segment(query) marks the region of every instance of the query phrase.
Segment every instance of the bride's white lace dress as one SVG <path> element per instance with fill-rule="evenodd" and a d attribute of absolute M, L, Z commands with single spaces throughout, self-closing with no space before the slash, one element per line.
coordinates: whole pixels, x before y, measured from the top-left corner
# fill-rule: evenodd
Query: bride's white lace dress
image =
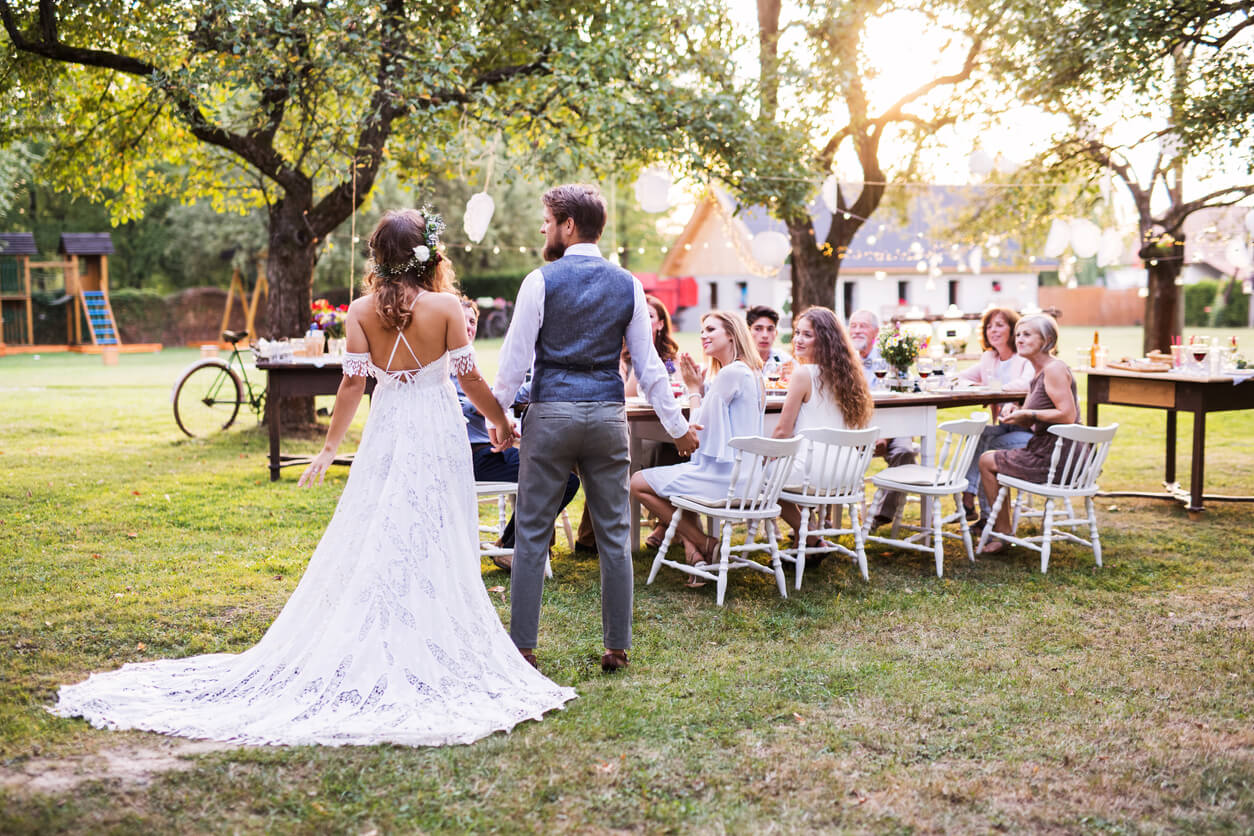
<path fill-rule="evenodd" d="M 371 363 L 367 355 L 348 355 L 345 372 L 374 374 L 377 382 L 366 427 L 338 507 L 296 590 L 261 640 L 248 651 L 133 664 L 60 689 L 53 714 L 82 717 L 101 728 L 150 730 L 180 736 L 257 744 L 367 744 L 438 745 L 470 742 L 563 705 L 576 692 L 549 681 L 522 658 L 502 626 L 481 579 L 477 545 L 477 513 L 471 460 L 463 417 L 449 375 L 450 364 L 463 369 L 475 362 L 470 347 L 447 354 L 415 372 L 386 372 Z"/>

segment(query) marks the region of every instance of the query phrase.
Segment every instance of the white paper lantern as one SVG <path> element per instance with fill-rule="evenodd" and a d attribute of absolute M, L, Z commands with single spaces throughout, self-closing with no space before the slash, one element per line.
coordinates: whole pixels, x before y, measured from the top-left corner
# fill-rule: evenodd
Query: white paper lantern
<path fill-rule="evenodd" d="M 829 174 L 824 180 L 820 190 L 820 196 L 823 203 L 829 211 L 834 213 L 837 209 L 837 195 L 838 179 L 835 174 Z"/>
<path fill-rule="evenodd" d="M 669 174 L 657 169 L 650 169 L 641 173 L 634 184 L 635 195 L 642 209 L 647 212 L 654 213 L 664 212 L 670 208 L 669 192 L 672 184 Z"/>
<path fill-rule="evenodd" d="M 1068 245 L 1070 237 L 1070 225 L 1066 220 L 1054 219 L 1051 223 L 1050 230 L 1043 248 L 1043 255 L 1054 259 L 1061 255 Z"/>
<path fill-rule="evenodd" d="M 1226 260 L 1238 269 L 1245 269 L 1251 267 L 1251 259 L 1249 250 L 1241 239 L 1235 237 L 1230 239 L 1226 242 L 1224 253 Z"/>
<path fill-rule="evenodd" d="M 1097 255 L 1097 265 L 1103 268 L 1118 263 L 1123 253 L 1123 240 L 1118 231 L 1112 228 L 1107 228 L 1101 232 Z"/>
<path fill-rule="evenodd" d="M 481 242 L 485 234 L 494 213 L 494 201 L 488 193 L 480 192 L 472 196 L 467 203 L 463 218 L 463 226 L 469 240 L 475 243 Z"/>
<path fill-rule="evenodd" d="M 980 177 L 985 177 L 993 170 L 995 162 L 993 157 L 985 151 L 981 149 L 977 149 L 968 157 L 968 165 L 971 173 Z"/>
<path fill-rule="evenodd" d="M 971 249 L 968 260 L 972 273 L 977 274 L 981 273 L 983 253 L 982 247 L 976 245 Z"/>
<path fill-rule="evenodd" d="M 1075 255 L 1081 258 L 1090 258 L 1097 254 L 1101 235 L 1101 229 L 1091 221 L 1082 218 L 1073 220 L 1070 225 L 1070 235 L 1071 245 Z"/>
<path fill-rule="evenodd" d="M 769 230 L 755 234 L 750 243 L 750 249 L 754 259 L 763 265 L 771 267 L 777 267 L 782 265 L 791 251 L 791 245 L 787 236 L 777 231 Z"/>

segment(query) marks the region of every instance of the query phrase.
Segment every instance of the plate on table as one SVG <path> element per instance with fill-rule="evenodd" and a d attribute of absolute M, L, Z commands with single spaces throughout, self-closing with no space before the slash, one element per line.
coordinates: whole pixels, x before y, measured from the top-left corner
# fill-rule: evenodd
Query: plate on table
<path fill-rule="evenodd" d="M 900 397 L 903 393 L 892 390 L 880 390 L 872 393 L 873 395 L 873 399 L 892 398 Z"/>

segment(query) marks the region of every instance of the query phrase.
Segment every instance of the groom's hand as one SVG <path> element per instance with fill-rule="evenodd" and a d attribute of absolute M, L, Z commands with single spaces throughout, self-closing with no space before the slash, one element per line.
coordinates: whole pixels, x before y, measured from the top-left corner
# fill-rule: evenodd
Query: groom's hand
<path fill-rule="evenodd" d="M 694 424 L 690 424 L 686 434 L 674 440 L 675 445 L 681 456 L 689 456 L 699 447 L 699 441 L 697 435 L 697 431 L 704 428 L 700 425 Z"/>
<path fill-rule="evenodd" d="M 503 427 L 489 426 L 489 433 L 493 452 L 500 452 L 513 446 L 516 437 L 512 425 L 507 424 Z"/>

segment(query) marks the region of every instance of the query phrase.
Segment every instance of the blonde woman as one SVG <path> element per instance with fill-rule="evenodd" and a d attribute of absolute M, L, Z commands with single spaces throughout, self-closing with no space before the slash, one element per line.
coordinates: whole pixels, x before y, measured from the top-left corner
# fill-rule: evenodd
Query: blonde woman
<path fill-rule="evenodd" d="M 724 496 L 730 487 L 735 453 L 727 444 L 733 437 L 762 435 L 765 391 L 761 374 L 762 362 L 745 323 L 737 314 L 713 310 L 702 319 L 701 344 L 710 365 L 703 393 L 701 372 L 688 354 L 681 355 L 680 367 L 685 383 L 694 426 L 699 427 L 700 445 L 689 462 L 640 470 L 631 479 L 631 489 L 634 497 L 657 517 L 663 527 L 668 525 L 675 510 L 666 497 L 679 494 L 710 496 Z M 689 515 L 681 518 L 677 531 L 683 540 L 688 560 L 692 564 L 711 561 L 718 540 L 707 536 Z M 694 587 L 705 585 L 700 578 L 690 578 L 688 585 Z"/>

